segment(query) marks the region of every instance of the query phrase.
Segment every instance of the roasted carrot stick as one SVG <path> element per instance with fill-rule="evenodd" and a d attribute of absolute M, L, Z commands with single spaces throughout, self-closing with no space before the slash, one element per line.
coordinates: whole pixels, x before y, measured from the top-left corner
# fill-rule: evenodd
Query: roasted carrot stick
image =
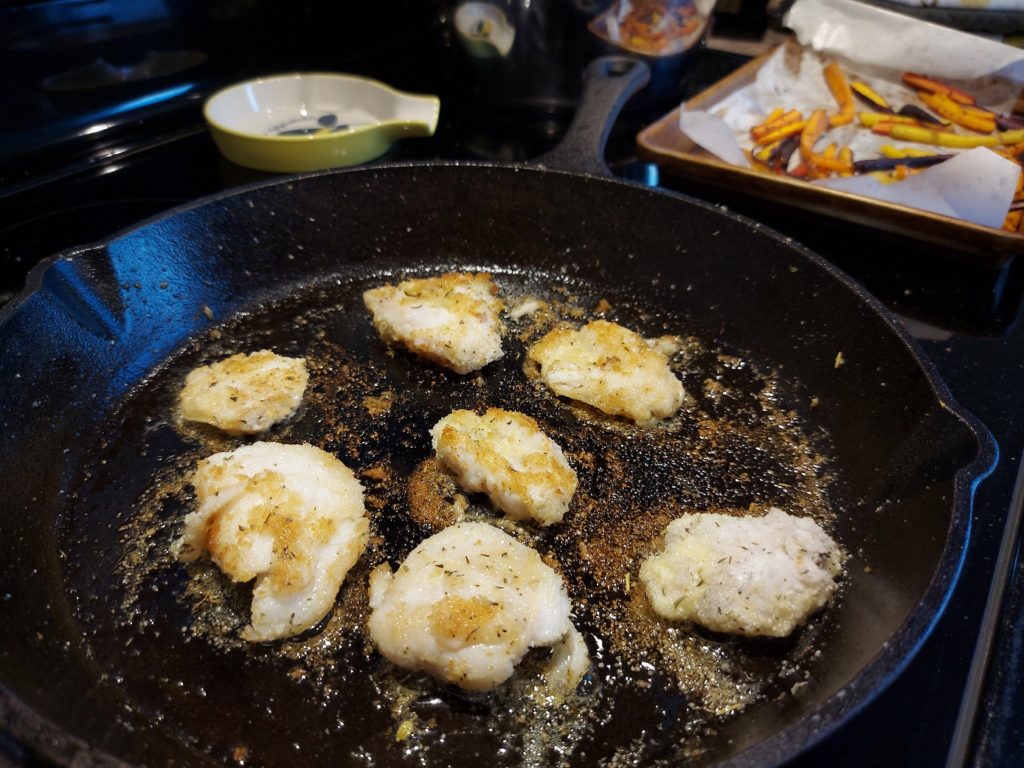
<path fill-rule="evenodd" d="M 811 162 L 814 156 L 813 146 L 828 128 L 829 123 L 824 111 L 819 109 L 814 111 L 807 121 L 801 133 L 800 144 L 801 155 L 806 162 Z"/>
<path fill-rule="evenodd" d="M 930 155 L 898 158 L 886 157 L 860 161 L 853 163 L 855 173 L 868 173 L 891 170 L 899 166 L 916 169 L 931 167 L 955 156 L 951 154 L 932 154 Z"/>
<path fill-rule="evenodd" d="M 914 125 L 923 125 L 920 121 L 912 117 L 901 115 L 873 112 L 859 112 L 857 115 L 859 122 L 866 127 L 872 127 L 880 122 L 899 123 Z"/>
<path fill-rule="evenodd" d="M 897 123 L 879 123 L 872 127 L 873 132 L 890 136 L 895 139 L 955 148 L 972 148 L 982 146 L 991 147 L 998 146 L 1002 143 L 1017 143 L 1024 140 L 1024 131 L 984 136 L 968 136 Z M 1004 141 L 1002 137 L 1012 133 L 1022 134 L 1016 141 Z"/>
<path fill-rule="evenodd" d="M 848 146 L 842 148 L 839 153 L 839 160 L 851 169 L 847 171 L 841 171 L 842 176 L 848 176 L 853 175 L 853 169 L 854 167 L 852 150 Z"/>
<path fill-rule="evenodd" d="M 934 116 L 918 106 L 911 104 L 906 104 L 899 109 L 897 114 L 916 119 L 920 122 L 932 125 L 946 126 L 950 125 L 950 121 L 943 118 Z"/>
<path fill-rule="evenodd" d="M 885 99 L 864 82 L 860 81 L 851 81 L 850 86 L 854 94 L 878 111 L 885 112 L 891 112 L 893 111 Z"/>
<path fill-rule="evenodd" d="M 800 134 L 805 129 L 805 121 L 800 120 L 783 126 L 772 132 L 754 140 L 757 145 L 769 145 L 788 137 L 789 136 Z"/>
<path fill-rule="evenodd" d="M 781 108 L 773 111 L 766 120 L 751 129 L 751 136 L 756 142 L 763 138 L 763 137 L 774 133 L 785 126 L 801 121 L 801 113 L 797 110 L 790 110 L 782 113 Z"/>
<path fill-rule="evenodd" d="M 981 109 L 973 109 L 969 111 L 954 101 L 947 95 L 939 93 L 930 93 L 922 91 L 917 95 L 929 108 L 956 124 L 980 133 L 993 133 L 996 129 L 996 122 L 993 114 Z"/>
<path fill-rule="evenodd" d="M 832 157 L 826 157 L 822 155 L 813 155 L 811 163 L 815 168 L 842 173 L 852 173 L 853 169 L 852 162 L 841 160 L 843 159 Z"/>
<path fill-rule="evenodd" d="M 852 90 L 843 72 L 835 62 L 831 62 L 824 69 L 824 78 L 840 109 L 839 113 L 830 116 L 829 121 L 832 126 L 838 126 L 848 124 L 854 119 L 855 107 Z"/>
<path fill-rule="evenodd" d="M 773 170 L 777 173 L 784 173 L 788 167 L 791 158 L 793 154 L 799 147 L 799 137 L 794 135 L 785 139 L 779 143 L 773 152 L 770 161 Z"/>
<path fill-rule="evenodd" d="M 884 157 L 897 159 L 901 158 L 928 157 L 934 156 L 933 153 L 928 151 L 909 147 L 903 148 L 899 148 L 889 144 L 879 146 L 879 150 Z"/>
<path fill-rule="evenodd" d="M 971 95 L 932 78 L 917 73 L 905 72 L 902 78 L 905 83 L 914 88 L 932 93 L 944 94 L 959 104 L 968 105 L 975 105 L 975 99 Z"/>
<path fill-rule="evenodd" d="M 800 145 L 801 154 L 810 171 L 818 171 L 823 170 L 841 172 L 852 172 L 852 164 L 833 157 L 829 157 L 814 152 L 814 145 L 829 127 L 829 120 L 826 116 L 824 110 L 819 109 L 813 112 L 801 134 Z"/>

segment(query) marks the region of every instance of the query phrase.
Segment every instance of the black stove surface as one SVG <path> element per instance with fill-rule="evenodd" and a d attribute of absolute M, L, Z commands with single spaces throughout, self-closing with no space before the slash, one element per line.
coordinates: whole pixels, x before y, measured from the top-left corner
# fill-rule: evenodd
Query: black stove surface
<path fill-rule="evenodd" d="M 842 267 L 897 313 L 939 369 L 958 401 L 984 421 L 995 437 L 1001 454 L 994 472 L 977 487 L 972 536 L 959 584 L 932 634 L 899 678 L 852 720 L 795 761 L 794 766 L 1024 766 L 1024 738 L 1019 713 L 1024 711 L 1024 569 L 1021 565 L 1019 532 L 1007 526 L 1020 512 L 1019 470 L 1024 441 L 1024 328 L 1018 320 L 1024 283 L 1019 263 L 987 268 L 958 259 L 955 251 L 941 252 L 874 232 L 677 180 L 634 158 L 633 136 L 666 109 L 628 112 L 618 121 L 607 152 L 612 167 L 620 176 L 709 199 L 768 224 Z M 21 289 L 26 272 L 39 260 L 58 251 L 105 238 L 123 228 L 182 203 L 268 176 L 233 165 L 218 154 L 201 120 L 195 95 L 210 89 L 200 87 L 177 108 L 112 126 L 99 139 L 26 154 L 0 172 L 0 293 L 4 301 Z M 481 158 L 515 161 L 537 156 L 555 144 L 565 125 L 557 115 L 541 121 L 475 110 L 442 93 L 444 108 L 436 137 L 402 142 L 384 160 Z M 703 51 L 687 87 L 693 93 L 742 63 L 743 57 Z M 0 734 L 0 764 L 42 765 L 29 751 Z M 385 80 L 396 76 L 395 61 L 376 66 L 371 60 L 362 69 Z M 404 86 L 416 91 L 415 79 L 404 70 Z"/>

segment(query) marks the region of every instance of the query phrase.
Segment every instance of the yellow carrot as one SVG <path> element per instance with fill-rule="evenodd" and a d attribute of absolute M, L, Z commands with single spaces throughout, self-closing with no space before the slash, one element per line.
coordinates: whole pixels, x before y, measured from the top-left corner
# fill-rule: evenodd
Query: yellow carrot
<path fill-rule="evenodd" d="M 885 122 L 900 123 L 912 125 L 921 125 L 920 121 L 912 117 L 887 113 L 871 112 L 859 112 L 857 116 L 860 123 L 866 127 L 872 127 L 881 122 Z"/>
<path fill-rule="evenodd" d="M 943 117 L 961 126 L 980 133 L 990 133 L 996 130 L 995 116 L 980 109 L 974 109 L 971 113 L 963 106 L 956 103 L 947 95 L 940 93 L 929 93 L 922 91 L 917 94 L 926 105 Z"/>
<path fill-rule="evenodd" d="M 778 143 L 775 143 L 764 147 L 760 147 L 755 151 L 753 153 L 753 157 L 762 162 L 767 162 L 771 153 Z"/>
<path fill-rule="evenodd" d="M 864 82 L 860 81 L 854 81 L 850 84 L 852 90 L 861 96 L 879 109 L 887 110 L 891 109 L 885 99 Z"/>
<path fill-rule="evenodd" d="M 801 133 L 804 129 L 806 122 L 801 120 L 784 126 L 755 140 L 758 145 L 767 145 L 775 143 L 787 137 Z"/>
<path fill-rule="evenodd" d="M 797 122 L 801 119 L 801 113 L 797 110 L 792 110 L 782 113 L 781 107 L 773 111 L 765 121 L 751 129 L 751 136 L 756 141 L 760 140 L 763 136 L 773 133 L 784 126 Z"/>
<path fill-rule="evenodd" d="M 841 175 L 845 176 L 849 176 L 853 175 L 853 153 L 849 146 L 842 148 L 839 153 L 839 160 L 848 166 L 850 170 L 845 171 L 841 171 Z"/>
<path fill-rule="evenodd" d="M 909 147 L 905 148 L 898 148 L 893 145 L 887 144 L 880 147 L 879 150 L 883 156 L 896 159 L 910 157 L 930 156 L 934 153 L 928 151 Z"/>
<path fill-rule="evenodd" d="M 1001 142 L 1001 135 L 977 136 L 967 136 L 944 131 L 933 130 L 916 126 L 897 123 L 879 123 L 872 128 L 875 132 L 890 136 L 895 139 L 955 148 L 993 147 L 1005 142 Z M 1020 141 L 1024 141 L 1024 129 L 1021 133 Z"/>

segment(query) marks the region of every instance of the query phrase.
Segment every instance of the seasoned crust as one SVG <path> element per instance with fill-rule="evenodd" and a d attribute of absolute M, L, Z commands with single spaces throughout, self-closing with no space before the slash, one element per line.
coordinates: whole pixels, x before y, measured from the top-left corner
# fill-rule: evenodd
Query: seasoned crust
<path fill-rule="evenodd" d="M 232 435 L 260 433 L 293 414 L 300 404 L 309 378 L 304 359 L 280 356 L 269 350 L 261 350 L 249 354 L 239 353 L 217 362 L 194 369 L 187 376 L 179 397 L 179 412 L 184 420 L 208 424 Z"/>
<path fill-rule="evenodd" d="M 773 507 L 762 517 L 745 517 L 713 513 L 695 513 L 676 519 L 667 527 L 664 550 L 646 560 L 638 573 L 655 612 L 671 620 L 691 620 L 714 631 L 757 636 L 785 637 L 828 601 L 836 589 L 836 579 L 842 568 L 842 556 L 836 544 L 820 526 L 810 518 L 793 516 Z"/>
<path fill-rule="evenodd" d="M 431 431 L 436 456 L 455 474 L 458 483 L 468 491 L 486 493 L 495 505 L 513 519 L 531 518 L 546 525 L 561 521 L 569 506 L 577 485 L 577 476 L 566 460 L 560 447 L 543 432 L 535 420 L 523 414 L 490 407 L 482 416 L 467 410 L 457 410 L 440 420 Z"/>
<path fill-rule="evenodd" d="M 668 367 L 668 357 L 675 348 L 674 340 L 669 337 L 648 340 L 621 325 L 603 320 L 595 320 L 576 330 L 561 328 L 551 331 L 528 349 L 528 358 L 540 365 L 540 379 L 557 394 L 586 403 L 610 415 L 626 417 L 641 425 L 647 425 L 676 413 L 682 404 L 684 395 L 683 386 Z"/>
<path fill-rule="evenodd" d="M 498 288 L 488 273 L 449 273 L 438 277 L 403 281 L 396 285 L 386 285 L 366 291 L 363 295 L 364 303 L 373 316 L 373 323 L 382 339 L 389 344 L 399 344 L 423 358 L 461 374 L 477 370 L 502 356 L 500 313 L 504 304 L 498 296 Z"/>
<path fill-rule="evenodd" d="M 186 517 L 185 532 L 173 547 L 180 560 L 191 561 L 206 553 L 236 583 L 256 579 L 253 596 L 251 624 L 243 633 L 244 639 L 262 641 L 291 636 L 311 627 L 330 610 L 342 581 L 367 545 L 369 527 L 364 512 L 362 488 L 351 471 L 335 457 L 311 445 L 285 445 L 262 441 L 200 460 L 194 478 L 198 508 Z"/>

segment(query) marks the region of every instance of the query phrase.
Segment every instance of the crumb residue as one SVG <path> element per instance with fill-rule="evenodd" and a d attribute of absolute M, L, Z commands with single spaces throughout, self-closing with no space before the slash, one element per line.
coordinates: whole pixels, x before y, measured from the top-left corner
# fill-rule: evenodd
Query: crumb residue
<path fill-rule="evenodd" d="M 421 524 L 437 531 L 460 520 L 468 507 L 468 501 L 455 484 L 454 480 L 435 456 L 426 459 L 415 469 L 408 482 L 409 511 L 414 520 Z"/>
<path fill-rule="evenodd" d="M 394 399 L 394 392 L 387 391 L 377 395 L 368 395 L 363 398 L 363 404 L 368 414 L 372 416 L 378 416 L 386 414 L 390 408 Z"/>
<path fill-rule="evenodd" d="M 659 765 L 702 757 L 723 724 L 748 709 L 807 692 L 829 631 L 828 608 L 792 638 L 763 643 L 733 638 L 654 616 L 637 576 L 641 563 L 659 547 L 667 523 L 690 510 L 742 514 L 775 506 L 807 515 L 834 532 L 828 438 L 805 421 L 817 401 L 764 362 L 697 337 L 669 308 L 648 307 L 643 297 L 557 276 L 493 274 L 509 310 L 502 358 L 465 377 L 382 345 L 361 306 L 362 292 L 395 278 L 325 284 L 219 325 L 221 339 L 199 338 L 130 396 L 107 430 L 111 442 L 98 446 L 65 519 L 66 569 L 80 623 L 97 664 L 116 671 L 131 700 L 143 702 L 152 720 L 194 737 L 218 761 L 325 768 L 339 763 L 420 766 L 458 764 L 466 754 L 487 754 L 489 764 L 502 767 Z M 173 402 L 185 372 L 231 351 L 267 348 L 306 358 L 311 373 L 304 404 L 295 417 L 274 426 L 263 439 L 316 445 L 350 466 L 364 487 L 370 532 L 367 550 L 348 574 L 331 612 L 308 633 L 277 643 L 247 643 L 239 635 L 247 620 L 252 586 L 232 583 L 206 559 L 185 567 L 169 551 L 195 501 L 188 481 L 200 458 L 245 444 L 246 439 L 173 422 Z M 593 665 L 577 692 L 559 704 L 539 687 L 551 651 L 531 650 L 508 682 L 486 695 L 450 689 L 419 673 L 403 672 L 381 658 L 367 636 L 369 573 L 382 564 L 396 568 L 422 540 L 458 521 L 484 520 L 536 549 L 562 576 L 572 604 L 572 621 L 585 637 Z M 579 485 L 561 522 L 548 526 L 503 520 L 484 494 L 465 494 L 433 455 L 429 428 L 458 407 L 481 413 L 489 406 L 520 412 L 542 424 L 578 474 Z M 531 377 L 525 350 L 556 327 L 578 327 L 600 315 L 654 339 L 674 338 L 668 365 L 688 394 L 679 412 L 646 429 L 560 397 Z M 253 691 L 243 700 L 237 696 L 240 679 Z"/>

